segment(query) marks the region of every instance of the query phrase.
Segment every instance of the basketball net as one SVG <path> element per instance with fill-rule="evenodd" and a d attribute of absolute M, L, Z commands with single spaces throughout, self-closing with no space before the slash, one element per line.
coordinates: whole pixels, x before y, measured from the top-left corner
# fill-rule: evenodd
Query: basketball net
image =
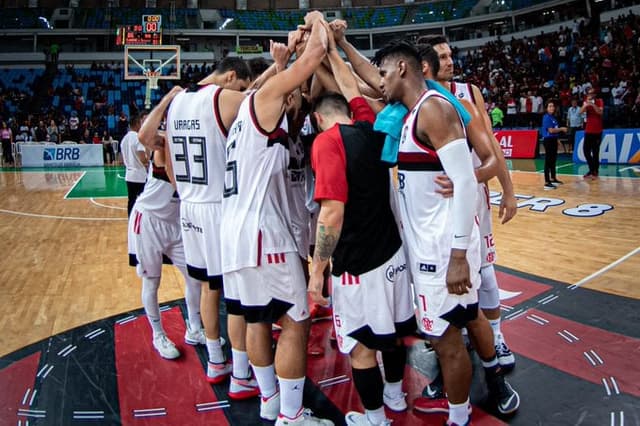
<path fill-rule="evenodd" d="M 143 73 L 145 77 L 146 77 L 148 81 L 149 87 L 152 91 L 158 89 L 158 80 L 160 75 L 159 71 L 157 71 L 146 69 Z"/>

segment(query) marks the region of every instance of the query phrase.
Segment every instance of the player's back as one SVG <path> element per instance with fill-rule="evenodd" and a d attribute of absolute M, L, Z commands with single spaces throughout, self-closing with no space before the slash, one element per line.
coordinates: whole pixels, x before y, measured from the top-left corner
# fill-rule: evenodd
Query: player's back
<path fill-rule="evenodd" d="M 174 98 L 168 110 L 166 131 L 171 153 L 171 158 L 177 190 L 182 201 L 194 203 L 221 203 L 224 176 L 226 132 L 222 124 L 219 111 L 218 97 L 222 89 L 215 85 L 209 85 L 201 88 L 197 91 L 183 91 Z"/>
<path fill-rule="evenodd" d="M 269 133 L 260 127 L 255 118 L 254 95 L 250 95 L 242 102 L 236 119 L 231 127 L 227 144 L 227 158 L 222 215 L 223 242 L 222 259 L 224 272 L 231 272 L 241 268 L 258 266 L 258 253 L 282 253 L 296 251 L 296 245 L 292 233 L 289 207 L 287 170 L 289 163 L 287 117 L 283 115 L 275 130 Z"/>

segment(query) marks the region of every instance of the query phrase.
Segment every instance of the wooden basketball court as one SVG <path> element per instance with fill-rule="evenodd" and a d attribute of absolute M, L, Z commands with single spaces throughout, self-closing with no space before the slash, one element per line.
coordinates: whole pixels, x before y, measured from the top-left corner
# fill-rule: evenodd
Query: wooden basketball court
<path fill-rule="evenodd" d="M 140 281 L 128 263 L 127 247 L 126 192 L 122 169 L 109 167 L 84 169 L 0 170 L 0 236 L 4 242 L 0 266 L 0 295 L 6 303 L 0 318 L 0 388 L 10 385 L 4 395 L 0 391 L 0 408 L 7 410 L 9 420 L 47 415 L 47 424 L 72 424 L 84 415 L 78 408 L 100 408 L 96 414 L 110 424 L 138 424 L 129 407 L 168 407 L 157 424 L 175 424 L 170 415 L 184 416 L 187 410 L 162 401 L 136 401 L 140 382 L 128 383 L 120 368 L 144 372 L 152 389 L 167 385 L 168 402 L 180 386 L 163 378 L 168 372 L 189 386 L 180 395 L 226 398 L 226 385 L 204 386 L 202 375 L 203 354 L 185 346 L 179 364 L 159 360 L 148 342 L 148 323 L 134 320 L 140 316 Z M 640 168 L 611 165 L 601 168 L 602 177 L 596 181 L 583 181 L 584 167 L 561 159 L 557 176 L 565 183 L 554 191 L 544 191 L 540 160 L 509 161 L 519 204 L 518 214 L 511 223 L 501 225 L 494 208 L 494 234 L 498 252 L 498 280 L 504 284 L 512 300 L 503 301 L 503 331 L 517 357 L 518 366 L 509 380 L 523 397 L 519 415 L 510 424 L 609 424 L 614 425 L 637 424 L 640 373 L 637 368 L 640 335 L 637 330 L 639 289 L 634 280 L 640 273 L 640 196 Z M 326 376 L 349 377 L 348 361 L 329 346 L 329 323 L 312 327 L 312 337 L 327 349 L 325 357 L 309 359 L 307 384 L 313 388 L 313 409 L 339 422 L 345 412 L 358 407 L 359 401 L 351 384 L 325 388 Z M 260 424 L 255 405 L 225 405 L 224 415 L 217 420 L 198 414 L 193 424 Z M 406 381 L 409 402 L 419 395 L 430 373 L 421 369 L 422 344 L 415 341 L 410 350 Z M 160 303 L 183 299 L 182 277 L 172 266 L 164 266 Z M 163 314 L 170 334 L 179 340 L 185 331 L 178 305 L 170 302 Z M 392 416 L 397 425 L 434 424 L 434 418 L 409 412 Z M 505 424 L 488 415 L 474 405 L 474 423 L 483 426 Z M 562 399 L 557 401 L 539 390 L 551 382 Z M 492 203 L 499 203 L 497 182 L 492 182 Z M 74 384 L 59 392 L 60 382 Z M 91 340 L 103 333 L 103 341 Z"/>

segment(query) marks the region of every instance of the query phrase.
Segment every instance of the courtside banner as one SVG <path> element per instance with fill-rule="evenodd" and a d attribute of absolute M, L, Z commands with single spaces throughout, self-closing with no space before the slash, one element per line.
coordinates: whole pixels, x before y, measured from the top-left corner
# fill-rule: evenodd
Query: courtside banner
<path fill-rule="evenodd" d="M 600 164 L 616 163 L 619 164 L 636 163 L 640 163 L 640 129 L 605 129 L 602 134 L 600 149 Z M 574 163 L 586 163 L 583 149 L 584 143 L 584 131 L 578 131 L 576 134 L 576 139 L 573 156 Z"/>
<path fill-rule="evenodd" d="M 91 166 L 104 166 L 103 153 L 103 148 L 101 144 L 89 145 L 81 145 L 83 144 L 71 145 L 64 144 L 58 145 L 45 145 L 26 143 L 22 143 L 20 149 L 22 160 L 22 167 L 68 167 Z"/>
<path fill-rule="evenodd" d="M 531 159 L 535 158 L 538 139 L 538 130 L 500 130 L 493 132 L 502 149 L 505 158 Z"/>

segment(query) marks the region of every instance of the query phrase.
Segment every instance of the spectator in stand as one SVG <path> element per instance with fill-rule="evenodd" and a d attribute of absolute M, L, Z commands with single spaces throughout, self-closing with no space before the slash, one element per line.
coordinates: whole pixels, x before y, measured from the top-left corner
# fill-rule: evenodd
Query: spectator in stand
<path fill-rule="evenodd" d="M 0 137 L 2 145 L 3 164 L 8 164 L 12 166 L 14 165 L 14 160 L 12 152 L 13 134 L 11 130 L 5 121 L 2 121 L 0 129 Z"/>
<path fill-rule="evenodd" d="M 35 130 L 35 140 L 39 142 L 43 142 L 48 140 L 48 130 L 43 120 L 40 120 L 36 129 Z"/>
<path fill-rule="evenodd" d="M 571 105 L 568 109 L 567 114 L 567 125 L 569 129 L 569 141 L 572 152 L 575 145 L 575 140 L 576 132 L 582 129 L 585 117 L 585 114 L 580 111 L 581 108 L 578 106 L 578 102 L 577 98 L 572 98 Z"/>
<path fill-rule="evenodd" d="M 69 126 L 69 131 L 71 141 L 79 142 L 81 134 L 80 133 L 80 121 L 78 115 L 76 111 L 72 111 L 68 122 Z"/>
<path fill-rule="evenodd" d="M 50 142 L 56 143 L 56 144 L 60 142 L 59 139 L 59 130 L 54 119 L 51 119 L 50 122 L 48 129 L 47 127 L 47 132 L 48 138 L 46 139 Z"/>
<path fill-rule="evenodd" d="M 583 146 L 583 153 L 589 167 L 589 172 L 583 176 L 586 179 L 590 178 L 594 180 L 598 178 L 599 168 L 599 155 L 603 126 L 602 117 L 604 109 L 604 104 L 601 98 L 596 98 L 596 90 L 591 87 L 587 93 L 587 97 L 584 102 L 580 110 L 581 113 L 586 113 L 585 130 L 585 134 Z"/>
<path fill-rule="evenodd" d="M 500 109 L 498 103 L 494 104 L 490 111 L 490 115 L 492 123 L 492 127 L 495 128 L 502 128 L 504 125 L 503 121 L 504 119 L 504 114 L 502 110 Z"/>
<path fill-rule="evenodd" d="M 545 154 L 544 175 L 545 179 L 544 190 L 552 190 L 563 183 L 556 178 L 556 165 L 558 145 L 558 139 L 559 133 L 567 132 L 567 127 L 559 127 L 558 122 L 555 116 L 556 107 L 554 101 L 548 101 L 547 106 L 547 113 L 543 116 L 542 123 L 542 128 L 543 142 L 545 150 Z"/>
<path fill-rule="evenodd" d="M 505 121 L 505 127 L 517 127 L 517 104 L 516 100 L 513 95 L 509 94 L 507 101 L 507 107 Z"/>
<path fill-rule="evenodd" d="M 103 136 L 101 142 L 103 146 L 103 151 L 104 163 L 110 165 L 114 163 L 115 159 L 115 155 L 113 147 L 114 142 L 115 142 L 111 135 L 105 130 L 103 133 Z"/>
<path fill-rule="evenodd" d="M 84 130 L 83 135 L 80 141 L 81 144 L 92 144 L 93 142 L 93 137 L 91 136 L 91 132 L 89 128 L 88 128 Z"/>

